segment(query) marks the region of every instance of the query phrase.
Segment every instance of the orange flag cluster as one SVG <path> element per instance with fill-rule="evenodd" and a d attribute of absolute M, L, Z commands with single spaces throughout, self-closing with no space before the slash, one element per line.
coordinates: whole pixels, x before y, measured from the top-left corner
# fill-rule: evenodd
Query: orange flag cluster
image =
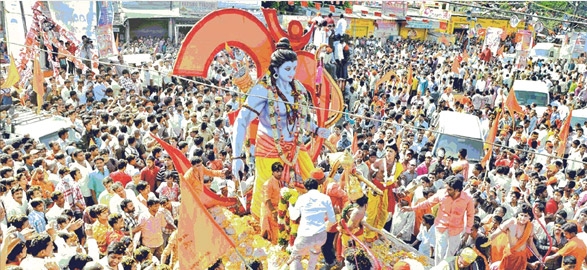
<path fill-rule="evenodd" d="M 570 131 L 570 127 L 572 115 L 572 109 L 571 109 L 562 126 L 558 135 L 559 139 L 559 145 L 557 149 L 557 156 L 559 157 L 563 157 L 565 148 L 567 144 L 568 138 Z"/>

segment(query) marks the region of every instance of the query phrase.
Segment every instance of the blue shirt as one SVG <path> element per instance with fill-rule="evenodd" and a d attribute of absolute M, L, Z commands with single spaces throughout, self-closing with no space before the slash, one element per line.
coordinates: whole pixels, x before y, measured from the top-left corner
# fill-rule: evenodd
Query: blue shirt
<path fill-rule="evenodd" d="M 104 171 L 103 173 L 97 170 L 97 169 L 93 171 L 89 174 L 89 177 L 88 186 L 90 190 L 94 190 L 97 197 L 101 193 L 105 190 L 105 186 L 103 184 L 103 179 L 109 176 L 109 171 L 107 167 L 104 167 Z"/>
<path fill-rule="evenodd" d="M 102 84 L 95 84 L 93 88 L 93 93 L 95 102 L 96 101 L 101 101 L 105 96 L 106 87 Z"/>
<path fill-rule="evenodd" d="M 38 233 L 45 232 L 47 223 L 45 219 L 44 213 L 36 211 L 32 211 L 28 216 L 29 222 L 33 227 L 36 231 Z"/>

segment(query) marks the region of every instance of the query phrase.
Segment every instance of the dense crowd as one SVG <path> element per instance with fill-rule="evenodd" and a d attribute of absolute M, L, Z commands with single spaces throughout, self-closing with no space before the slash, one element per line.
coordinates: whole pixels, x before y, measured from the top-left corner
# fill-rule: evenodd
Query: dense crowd
<path fill-rule="evenodd" d="M 321 54 L 325 68 L 343 88 L 345 115 L 333 128 L 327 140 L 340 152 L 358 145 L 354 154 L 356 171 L 369 180 L 378 178 L 378 165 L 386 162 L 388 152 L 395 151 L 397 188 L 382 224 L 392 235 L 436 260 L 438 269 L 455 269 L 447 261 L 451 255 L 460 254 L 455 267 L 484 269 L 514 250 L 517 239 L 530 239 L 534 253 L 526 258 L 530 267 L 538 267 L 537 261 L 548 253 L 547 268 L 581 269 L 587 249 L 578 238 L 587 227 L 587 195 L 585 123 L 573 125 L 563 159 L 556 157 L 554 150 L 565 140 L 558 137 L 563 123 L 571 110 L 583 107 L 587 101 L 584 74 L 578 71 L 577 65 L 586 63 L 584 56 L 574 60 L 537 61 L 530 59 L 525 70 L 514 70 L 514 63 L 501 62 L 499 57 L 481 60 L 485 48 L 473 41 L 469 46 L 470 57 L 454 73 L 452 61 L 463 49 L 435 43 L 410 40 L 393 41 L 371 38 L 332 40 L 340 27 L 331 17 L 317 18 L 319 40 L 307 49 L 314 52 L 322 43 L 330 45 Z M 43 113 L 66 117 L 79 138 L 70 137 L 68 130 L 59 131 L 59 139 L 45 145 L 30 137 L 8 143 L 0 140 L 0 225 L 8 269 L 172 269 L 177 266 L 177 229 L 180 198 L 178 174 L 171 159 L 149 134 L 154 133 L 177 148 L 195 164 L 223 172 L 231 170 L 232 144 L 228 113 L 240 108 L 239 96 L 232 85 L 228 64 L 219 61 L 227 52 L 220 52 L 208 77 L 193 81 L 172 76 L 171 71 L 177 49 L 168 39 L 137 38 L 120 49 L 124 54 L 151 53 L 152 60 L 132 66 L 122 60 L 99 64 L 99 74 L 62 67 L 58 76 L 46 78 L 43 104 L 36 104 L 36 93 L 30 88 L 20 93 L 13 89 L 1 89 L 3 105 L 42 107 Z M 498 121 L 499 131 L 489 164 L 468 164 L 466 150 L 449 157 L 443 149 L 432 152 L 437 133 L 431 130 L 433 121 L 441 111 L 448 110 L 479 116 L 485 133 Z M 499 113 L 513 83 L 517 79 L 544 81 L 549 88 L 551 103 L 544 115 L 538 115 L 532 106 L 524 107 L 526 115 Z M 235 183 L 229 174 L 225 177 L 205 177 L 204 184 L 223 197 L 236 196 Z M 342 260 L 324 247 L 324 264 L 329 267 L 346 261 L 347 267 L 362 261 L 355 252 Z M 327 174 L 332 168 L 324 152 L 316 163 Z M 532 218 L 529 235 L 524 232 L 522 218 Z M 396 73 L 381 85 L 376 84 L 390 70 Z M 209 269 L 224 269 L 221 260 Z M 456 209 L 451 209 L 446 197 L 452 197 Z M 366 201 L 356 200 L 351 205 L 365 206 Z M 259 269 L 260 262 L 251 262 L 252 269 Z M 339 179 L 341 172 L 333 172 L 333 179 Z M 8 122 L 13 115 L 7 115 L 1 121 Z"/>

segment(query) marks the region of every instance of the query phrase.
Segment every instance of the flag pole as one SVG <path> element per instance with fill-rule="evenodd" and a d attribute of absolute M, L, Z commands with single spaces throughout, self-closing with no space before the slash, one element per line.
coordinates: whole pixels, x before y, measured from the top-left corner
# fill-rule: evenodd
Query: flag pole
<path fill-rule="evenodd" d="M 245 267 L 249 270 L 253 270 L 251 266 L 250 265 L 249 266 L 247 262 L 241 253 L 240 253 L 236 247 L 234 247 L 234 249 L 239 258 L 245 263 Z"/>

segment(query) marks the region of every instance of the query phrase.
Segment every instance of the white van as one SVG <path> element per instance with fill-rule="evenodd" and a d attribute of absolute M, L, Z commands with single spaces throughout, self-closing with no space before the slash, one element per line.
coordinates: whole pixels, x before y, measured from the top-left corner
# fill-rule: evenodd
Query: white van
<path fill-rule="evenodd" d="M 478 117 L 474 115 L 449 111 L 442 111 L 433 122 L 433 129 L 436 133 L 436 139 L 433 152 L 436 155 L 437 150 L 441 147 L 445 149 L 445 156 L 458 158 L 458 151 L 463 148 L 467 150 L 467 158 L 470 163 L 478 163 L 484 155 L 484 137 L 480 121 Z"/>
<path fill-rule="evenodd" d="M 580 124 L 582 127 L 586 121 L 587 123 L 587 109 L 578 109 L 572 111 L 571 126 L 573 128 L 578 124 Z"/>
<path fill-rule="evenodd" d="M 529 56 L 533 59 L 555 60 L 559 58 L 560 45 L 558 45 L 554 43 L 537 43 L 530 51 Z"/>
<path fill-rule="evenodd" d="M 9 133 L 9 137 L 5 140 L 8 144 L 18 140 L 20 140 L 26 136 L 36 140 L 48 147 L 50 142 L 59 139 L 58 132 L 62 129 L 67 129 L 69 133 L 69 141 L 75 142 L 79 141 L 81 136 L 75 130 L 71 128 L 71 122 L 65 117 L 49 115 L 37 115 L 34 111 L 19 106 L 16 107 L 12 122 L 12 129 Z"/>
<path fill-rule="evenodd" d="M 541 81 L 523 80 L 516 80 L 513 84 L 512 89 L 520 106 L 524 106 L 536 104 L 536 111 L 539 118 L 542 114 L 546 111 L 546 106 L 550 104 L 549 93 L 548 88 L 545 83 Z"/>

